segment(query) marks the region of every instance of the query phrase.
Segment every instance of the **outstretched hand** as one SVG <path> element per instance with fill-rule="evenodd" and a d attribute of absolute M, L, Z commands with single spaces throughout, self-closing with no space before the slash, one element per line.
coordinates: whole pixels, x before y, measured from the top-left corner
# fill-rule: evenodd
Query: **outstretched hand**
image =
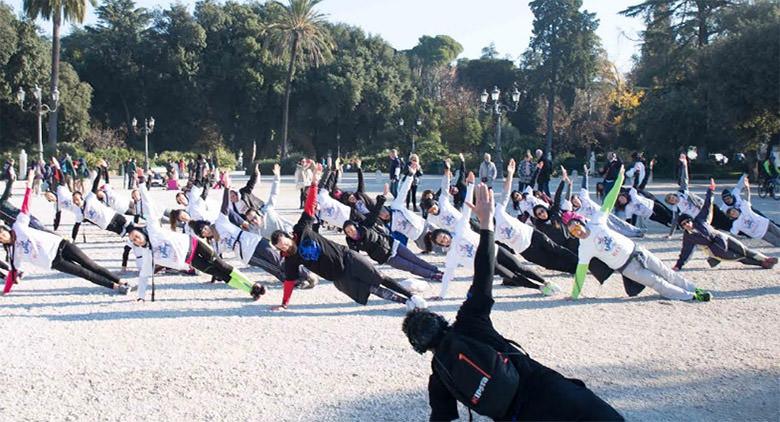
<path fill-rule="evenodd" d="M 469 172 L 467 176 L 466 182 L 470 184 L 470 183 L 474 183 L 476 177 L 474 173 L 473 172 Z"/>
<path fill-rule="evenodd" d="M 508 164 L 507 167 L 507 174 L 509 175 L 513 175 L 515 171 L 516 167 L 516 162 L 513 157 L 512 159 L 510 159 Z"/>
<path fill-rule="evenodd" d="M 389 184 L 385 183 L 383 189 L 383 195 L 386 197 L 388 197 L 390 193 L 390 191 Z"/>
<path fill-rule="evenodd" d="M 744 180 L 744 188 L 748 190 L 750 189 L 749 178 L 746 174 Z"/>
<path fill-rule="evenodd" d="M 280 175 L 280 166 L 277 162 L 276 164 L 274 164 L 272 171 L 273 175 L 279 177 Z"/>
<path fill-rule="evenodd" d="M 559 167 L 561 168 L 562 180 L 570 184 L 571 184 L 571 181 L 569 177 L 568 178 L 568 173 L 564 166 Z"/>
<path fill-rule="evenodd" d="M 714 192 L 716 188 L 716 184 L 715 183 L 714 178 L 710 178 L 709 190 L 713 191 Z"/>
<path fill-rule="evenodd" d="M 475 189 L 475 205 L 468 202 L 464 203 L 471 208 L 473 212 L 477 217 L 480 223 L 480 229 L 485 230 L 493 230 L 493 219 L 495 206 L 494 201 L 493 191 L 489 189 L 484 183 L 480 183 Z"/>

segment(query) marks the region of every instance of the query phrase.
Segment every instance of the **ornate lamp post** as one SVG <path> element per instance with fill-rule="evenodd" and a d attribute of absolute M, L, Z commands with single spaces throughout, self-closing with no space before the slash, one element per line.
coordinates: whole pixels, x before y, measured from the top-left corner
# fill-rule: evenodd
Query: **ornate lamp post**
<path fill-rule="evenodd" d="M 422 124 L 422 120 L 419 118 L 417 118 L 415 127 L 414 125 L 410 131 L 412 145 L 411 148 L 411 153 L 415 153 L 416 148 L 415 137 L 420 128 Z M 404 127 L 405 123 L 404 118 L 399 118 L 398 124 L 402 131 Z"/>
<path fill-rule="evenodd" d="M 501 137 L 501 121 L 504 114 L 517 111 L 519 105 L 520 95 L 520 91 L 515 87 L 507 100 L 501 101 L 501 90 L 495 85 L 493 89 L 489 94 L 485 89 L 480 96 L 480 106 L 482 111 L 496 116 L 497 121 L 496 126 L 496 141 L 494 154 L 497 168 L 499 169 L 499 174 L 503 174 L 504 165 L 503 163 Z"/>
<path fill-rule="evenodd" d="M 151 116 L 148 120 L 145 117 L 143 127 L 139 128 L 137 119 L 134 117 L 132 120 L 133 131 L 137 134 L 143 132 L 144 136 L 145 150 L 144 167 L 144 171 L 149 171 L 149 162 L 148 139 L 148 135 L 152 133 L 154 129 L 155 123 L 155 119 Z"/>
<path fill-rule="evenodd" d="M 43 97 L 40 87 L 37 85 L 33 88 L 32 92 L 34 100 L 26 107 L 24 103 L 27 94 L 21 86 L 16 93 L 16 100 L 22 111 L 34 113 L 37 115 L 37 131 L 39 155 L 39 160 L 43 161 L 42 125 L 43 116 L 56 111 L 59 104 L 59 90 L 55 90 L 51 95 L 53 106 L 43 102 Z"/>

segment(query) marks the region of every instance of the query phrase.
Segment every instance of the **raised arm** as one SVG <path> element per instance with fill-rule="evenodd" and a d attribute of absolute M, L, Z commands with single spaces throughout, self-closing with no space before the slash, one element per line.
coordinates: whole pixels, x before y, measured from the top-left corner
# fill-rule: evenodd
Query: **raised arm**
<path fill-rule="evenodd" d="M 476 188 L 475 205 L 467 204 L 467 209 L 475 211 L 480 225 L 480 239 L 474 259 L 474 275 L 472 284 L 468 291 L 467 298 L 458 313 L 459 317 L 467 313 L 473 316 L 489 317 L 492 306 L 494 302 L 492 298 L 492 282 L 495 269 L 496 252 L 495 248 L 493 218 L 495 207 L 493 193 L 486 185 L 481 184 Z"/>
<path fill-rule="evenodd" d="M 365 185 L 364 176 L 361 164 L 362 164 L 361 160 L 356 160 L 355 165 L 356 163 L 357 171 L 357 177 L 358 181 L 357 188 L 357 192 L 362 193 L 366 192 L 365 191 Z"/>
<path fill-rule="evenodd" d="M 383 208 L 387 198 L 383 195 L 378 195 L 376 198 L 376 202 L 375 207 L 371 210 L 367 216 L 360 224 L 360 225 L 364 227 L 369 228 L 373 227 L 376 223 L 380 210 Z"/>
<path fill-rule="evenodd" d="M 259 164 L 256 162 L 253 171 L 249 179 L 246 184 L 239 192 L 243 194 L 248 194 L 253 192 L 259 176 L 260 175 Z"/>
<path fill-rule="evenodd" d="M 91 189 L 92 194 L 97 194 L 102 174 L 101 175 L 102 167 L 103 166 L 99 166 L 96 172 L 96 176 L 94 180 Z"/>
<path fill-rule="evenodd" d="M 711 222 L 713 215 L 712 199 L 714 194 L 715 184 L 714 179 L 710 178 L 710 185 L 706 193 L 704 202 L 699 212 L 695 218 L 701 221 Z"/>
<path fill-rule="evenodd" d="M 744 190 L 746 201 L 750 203 L 751 201 L 751 194 L 749 181 L 747 177 L 745 175 L 744 180 Z"/>
<path fill-rule="evenodd" d="M 561 202 L 563 189 L 567 183 L 562 179 L 558 186 L 554 195 L 553 203 L 550 208 L 550 212 L 555 215 L 560 209 Z"/>
<path fill-rule="evenodd" d="M 10 198 L 12 191 L 14 180 L 13 178 L 9 178 L 6 182 L 6 184 L 2 195 L 0 198 L 0 203 L 2 203 L 6 201 Z"/>
<path fill-rule="evenodd" d="M 688 192 L 689 186 L 689 177 L 688 160 L 682 153 L 679 160 L 680 164 L 680 171 L 678 183 L 680 187 L 680 190 Z"/>
<path fill-rule="evenodd" d="M 512 158 L 507 165 L 507 175 L 504 183 L 502 200 L 499 206 L 504 211 L 508 205 L 512 192 L 512 184 L 513 178 L 516 168 L 516 161 Z"/>
<path fill-rule="evenodd" d="M 601 211 L 606 214 L 611 212 L 614 207 L 616 201 L 623 183 L 624 179 L 624 172 L 625 170 L 623 166 L 621 166 L 616 180 L 612 188 L 605 198 L 601 208 Z"/>
<path fill-rule="evenodd" d="M 279 164 L 274 164 L 273 171 L 273 175 L 274 177 L 266 204 L 266 208 L 271 208 L 275 207 L 275 203 L 278 196 L 279 189 L 280 183 L 280 168 Z"/>

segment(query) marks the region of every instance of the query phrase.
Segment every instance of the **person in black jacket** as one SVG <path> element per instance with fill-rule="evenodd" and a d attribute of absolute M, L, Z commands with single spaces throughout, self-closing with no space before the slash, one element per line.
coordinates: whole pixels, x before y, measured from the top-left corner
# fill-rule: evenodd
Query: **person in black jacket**
<path fill-rule="evenodd" d="M 236 191 L 231 190 L 230 197 L 230 201 L 232 205 L 233 211 L 241 215 L 245 216 L 248 210 L 252 209 L 256 210 L 261 210 L 265 203 L 253 193 L 257 180 L 260 175 L 259 164 L 256 163 L 253 171 L 245 186 Z"/>
<path fill-rule="evenodd" d="M 376 198 L 376 206 L 364 221 L 359 224 L 351 220 L 345 222 L 343 228 L 349 248 L 355 251 L 365 251 L 371 259 L 380 264 L 387 264 L 394 268 L 434 281 L 441 281 L 443 274 L 437 267 L 421 259 L 404 245 L 376 225 L 377 218 L 379 209 L 384 206 L 385 198 L 382 194 Z"/>
<path fill-rule="evenodd" d="M 421 297 L 414 295 L 396 281 L 381 273 L 365 257 L 350 249 L 327 239 L 314 230 L 315 217 L 314 216 L 318 193 L 318 186 L 314 180 L 309 188 L 303 213 L 291 234 L 278 230 L 273 233 L 270 240 L 273 246 L 277 248 L 285 259 L 284 265 L 285 279 L 283 286 L 282 304 L 271 309 L 277 311 L 287 308 L 297 279 L 300 278 L 300 266 L 302 265 L 321 277 L 332 281 L 337 289 L 351 298 L 356 302 L 365 305 L 368 300 L 369 295 L 373 294 L 388 300 L 407 305 L 408 309 L 427 306 Z"/>
<path fill-rule="evenodd" d="M 715 188 L 715 183 L 712 178 L 701 211 L 694 217 L 684 214 L 680 215 L 679 222 L 680 226 L 683 230 L 682 248 L 677 262 L 672 269 L 676 271 L 680 270 L 692 254 L 696 245 L 706 248 L 711 256 L 707 260 L 711 267 L 716 267 L 722 260 L 737 261 L 746 265 L 762 266 L 763 268 L 770 269 L 778 262 L 777 258 L 767 256 L 749 248 L 732 236 L 714 229 L 710 224 L 712 217 L 712 199 Z"/>
<path fill-rule="evenodd" d="M 445 337 L 451 334 L 469 338 L 473 341 L 484 343 L 507 357 L 519 374 L 520 382 L 517 386 L 511 404 L 498 420 L 624 420 L 619 413 L 585 386 L 582 381 L 566 378 L 554 370 L 543 365 L 522 352 L 495 330 L 490 315 L 494 301 L 492 297 L 492 281 L 495 265 L 495 248 L 493 228 L 494 203 L 492 194 L 484 184 L 477 186 L 475 212 L 480 222 L 480 240 L 475 256 L 475 268 L 473 281 L 466 298 L 459 310 L 454 323 L 450 325 L 443 316 L 426 310 L 416 310 L 407 314 L 402 329 L 415 350 L 422 354 L 428 351 L 436 352 Z M 449 375 L 440 373 L 432 360 L 432 373 L 428 382 L 429 402 L 431 408 L 430 421 L 450 421 L 459 418 L 456 400 L 446 383 Z M 463 402 L 467 407 L 471 407 L 472 402 Z"/>
<path fill-rule="evenodd" d="M 389 168 L 390 190 L 391 194 L 395 197 L 397 195 L 397 191 L 400 180 L 401 173 L 403 169 L 404 164 L 400 157 L 398 157 L 398 153 L 396 149 L 392 149 L 389 154 L 390 167 Z"/>
<path fill-rule="evenodd" d="M 540 149 L 536 149 L 535 154 L 537 161 L 537 168 L 535 177 L 539 191 L 543 192 L 547 195 L 550 196 L 549 184 L 552 173 L 552 164 L 550 160 L 545 157 Z"/>

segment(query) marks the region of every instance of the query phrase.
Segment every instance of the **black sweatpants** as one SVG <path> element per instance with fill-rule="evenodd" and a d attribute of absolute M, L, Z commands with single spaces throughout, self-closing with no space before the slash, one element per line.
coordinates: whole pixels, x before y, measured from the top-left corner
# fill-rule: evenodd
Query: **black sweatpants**
<path fill-rule="evenodd" d="M 113 288 L 114 284 L 121 282 L 118 277 L 106 269 L 97 264 L 75 245 L 66 240 L 61 241 L 57 254 L 52 264 L 52 269 L 79 277 L 108 288 Z"/>
<path fill-rule="evenodd" d="M 338 280 L 334 280 L 334 283 L 338 289 L 352 298 L 358 303 L 365 304 L 369 293 L 394 302 L 405 303 L 407 299 L 411 298 L 413 294 L 394 280 L 379 272 L 376 268 L 374 264 L 365 257 L 353 251 L 348 251 L 344 258 L 345 268 L 344 276 Z"/>
<path fill-rule="evenodd" d="M 195 269 L 210 275 L 216 279 L 228 283 L 231 279 L 231 274 L 233 271 L 233 267 L 226 263 L 223 259 L 219 258 L 211 248 L 200 240 L 197 240 L 197 244 L 194 256 L 191 265 Z"/>
<path fill-rule="evenodd" d="M 525 287 L 537 289 L 546 282 L 544 278 L 537 274 L 529 267 L 520 262 L 518 258 L 503 245 L 498 244 L 495 268 L 495 274 L 503 278 L 506 285 Z"/>
<path fill-rule="evenodd" d="M 568 249 L 554 242 L 542 232 L 534 230 L 531 240 L 530 246 L 524 251 L 519 254 L 527 260 L 548 269 L 573 274 L 576 272 L 576 268 L 578 261 L 577 255 Z"/>
<path fill-rule="evenodd" d="M 606 421 L 624 421 L 623 417 L 613 408 L 589 389 L 580 380 L 568 378 L 528 357 L 533 370 L 532 375 L 525 380 L 525 396 L 519 399 L 514 411 L 502 418 L 502 420 L 528 420 L 532 421 L 549 420 Z"/>

